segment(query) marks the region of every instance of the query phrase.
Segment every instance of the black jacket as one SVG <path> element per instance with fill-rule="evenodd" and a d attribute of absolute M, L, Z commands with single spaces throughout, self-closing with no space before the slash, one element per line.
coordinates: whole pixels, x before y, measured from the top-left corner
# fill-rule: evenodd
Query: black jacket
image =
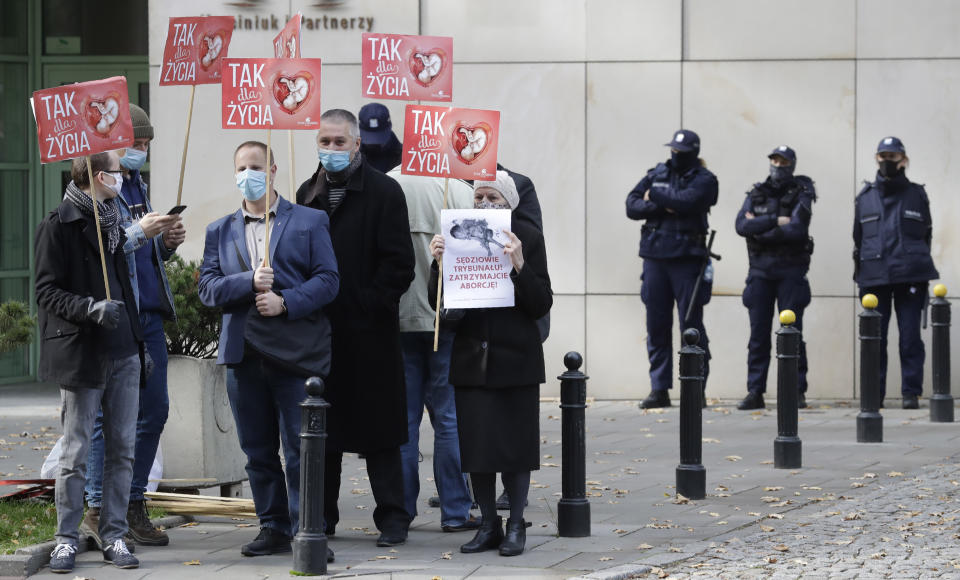
<path fill-rule="evenodd" d="M 813 248 L 812 240 L 809 235 L 809 227 L 812 215 L 812 206 L 816 199 L 814 184 L 809 177 L 798 175 L 780 187 L 774 187 L 769 178 L 760 183 L 756 183 L 747 196 L 735 220 L 735 227 L 738 234 L 746 238 L 750 265 L 749 274 L 770 279 L 801 277 L 807 273 Z M 789 224 L 778 225 L 778 217 L 790 217 Z M 755 215 L 751 220 L 745 216 L 748 212 Z"/>
<path fill-rule="evenodd" d="M 706 256 L 707 252 L 705 243 L 708 226 L 707 214 L 718 198 L 718 183 L 715 175 L 700 164 L 683 171 L 677 171 L 670 160 L 650 170 L 628 195 L 626 202 L 626 213 L 629 219 L 646 221 L 642 227 L 639 254 L 642 258 L 656 258 L 663 259 L 693 256 L 697 257 Z M 643 200 L 648 189 L 649 199 Z"/>
<path fill-rule="evenodd" d="M 449 379 L 455 387 L 483 387 L 498 388 L 545 383 L 543 350 L 536 321 L 548 313 L 552 305 L 552 293 L 543 236 L 526 219 L 513 217 L 510 230 L 521 240 L 524 266 L 518 274 L 514 269 L 510 274 L 515 290 L 515 306 L 506 308 L 467 309 L 457 328 L 452 350 Z M 428 287 L 431 303 L 435 303 L 438 274 L 438 268 L 434 262 Z"/>
<path fill-rule="evenodd" d="M 65 200 L 38 225 L 35 237 L 36 292 L 41 342 L 38 378 L 65 386 L 95 388 L 104 386 L 110 355 L 101 342 L 101 328 L 87 318 L 88 296 L 98 301 L 106 298 L 95 224 L 92 216 L 85 215 L 69 201 Z M 125 238 L 121 227 L 121 240 L 111 255 L 104 242 L 106 260 L 112 260 L 123 290 L 123 296 L 111 296 L 115 300 L 123 300 L 143 357 L 142 334 L 123 247 Z"/>
<path fill-rule="evenodd" d="M 399 331 L 399 300 L 414 278 L 415 258 L 410 232 L 405 196 L 398 183 L 364 161 L 347 182 L 345 197 L 335 211 L 331 212 L 328 203 L 326 176 L 320 167 L 297 191 L 297 203 L 326 211 L 330 217 L 330 235 L 340 274 L 340 287 L 336 298 L 324 308 L 332 327 L 332 361 L 324 397 L 332 406 L 328 416 L 330 445 L 335 451 L 366 452 L 394 448 L 407 441 L 407 427 L 404 373 Z"/>

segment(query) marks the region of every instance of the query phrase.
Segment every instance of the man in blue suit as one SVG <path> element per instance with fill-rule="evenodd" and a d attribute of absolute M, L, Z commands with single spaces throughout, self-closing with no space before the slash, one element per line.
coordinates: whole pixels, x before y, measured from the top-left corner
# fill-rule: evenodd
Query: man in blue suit
<path fill-rule="evenodd" d="M 325 212 L 291 204 L 272 191 L 266 196 L 266 170 L 275 176 L 277 164 L 267 162 L 267 145 L 253 141 L 242 143 L 234 153 L 236 184 L 243 196 L 240 209 L 208 225 L 199 283 L 199 298 L 208 306 L 224 308 L 218 362 L 227 365 L 227 388 L 240 443 L 248 459 L 246 467 L 261 528 L 258 538 L 240 548 L 245 557 L 291 552 L 291 539 L 297 528 L 299 507 L 300 410 L 298 405 L 305 399 L 304 378 L 313 375 L 327 376 L 330 359 L 330 325 L 322 310 L 339 292 L 339 275 L 329 233 L 329 220 Z M 280 462 L 278 441 L 282 441 L 286 467 L 286 479 Z M 269 225 L 264 221 L 268 198 L 270 216 Z M 265 256 L 265 239 L 269 245 L 269 257 Z"/>

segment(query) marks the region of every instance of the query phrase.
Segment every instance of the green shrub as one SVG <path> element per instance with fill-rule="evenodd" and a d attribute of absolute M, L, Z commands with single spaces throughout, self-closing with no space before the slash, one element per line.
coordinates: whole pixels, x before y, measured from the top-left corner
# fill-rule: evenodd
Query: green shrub
<path fill-rule="evenodd" d="M 208 307 L 202 304 L 198 295 L 199 261 L 185 262 L 180 256 L 174 255 L 166 264 L 167 276 L 174 299 L 177 321 L 164 321 L 164 328 L 167 338 L 168 353 L 203 358 L 210 358 L 217 352 L 221 322 L 222 309 Z"/>
<path fill-rule="evenodd" d="M 18 301 L 9 301 L 0 304 L 0 354 L 9 352 L 31 342 L 35 325 L 35 320 L 29 313 L 28 305 Z"/>

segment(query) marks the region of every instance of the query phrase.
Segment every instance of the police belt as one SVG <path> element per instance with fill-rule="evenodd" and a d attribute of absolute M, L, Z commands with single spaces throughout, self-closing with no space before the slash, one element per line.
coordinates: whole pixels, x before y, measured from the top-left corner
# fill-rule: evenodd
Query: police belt
<path fill-rule="evenodd" d="M 706 234 L 702 232 L 683 230 L 673 230 L 653 225 L 644 225 L 640 228 L 642 233 L 650 233 L 660 230 L 665 233 L 681 235 L 686 237 L 691 240 L 696 244 L 705 248 L 706 242 Z"/>
<path fill-rule="evenodd" d="M 747 240 L 748 253 L 754 256 L 793 257 L 807 257 L 812 255 L 812 240 L 806 241 L 802 243 L 770 245 L 760 243 L 749 238 Z"/>

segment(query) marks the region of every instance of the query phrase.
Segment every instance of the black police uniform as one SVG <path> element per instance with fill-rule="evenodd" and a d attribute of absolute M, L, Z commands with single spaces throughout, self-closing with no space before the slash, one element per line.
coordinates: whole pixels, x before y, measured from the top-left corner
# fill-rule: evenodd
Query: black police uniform
<path fill-rule="evenodd" d="M 865 185 L 857 197 L 853 232 L 855 271 L 854 278 L 858 285 L 860 296 L 870 293 L 878 297 L 877 311 L 883 315 L 882 327 L 881 383 L 884 394 L 887 368 L 887 337 L 892 303 L 896 311 L 900 340 L 899 349 L 901 364 L 901 390 L 904 398 L 920 396 L 922 390 L 925 350 L 921 335 L 921 314 L 927 302 L 928 281 L 939 277 L 930 253 L 932 225 L 928 198 L 923 186 L 909 181 L 901 170 L 889 178 L 878 173 L 875 181 Z"/>
<path fill-rule="evenodd" d="M 747 386 L 749 393 L 765 393 L 771 353 L 771 331 L 775 303 L 780 311 L 790 309 L 796 314 L 795 328 L 802 331 L 803 311 L 812 298 L 807 277 L 813 246 L 808 230 L 816 196 L 813 182 L 809 177 L 797 175 L 784 182 L 775 184 L 771 178 L 756 184 L 748 193 L 735 221 L 737 233 L 746 238 L 750 266 L 742 298 L 743 304 L 748 308 L 751 328 L 748 346 L 748 369 Z M 799 367 L 799 391 L 804 394 L 807 389 L 807 361 L 805 343 L 801 340 Z M 778 217 L 790 217 L 789 224 L 778 225 Z M 756 216 L 750 219 L 745 216 L 749 212 Z"/>
<path fill-rule="evenodd" d="M 641 298 L 646 308 L 646 324 L 651 386 L 653 391 L 664 391 L 672 387 L 672 337 L 673 307 L 676 302 L 682 331 L 690 327 L 698 329 L 700 333 L 699 346 L 706 350 L 704 376 L 709 372 L 709 343 L 702 319 L 703 307 L 710 299 L 712 288 L 712 268 L 708 268 L 697 297 L 691 296 L 701 267 L 707 255 L 705 242 L 708 229 L 707 214 L 718 198 L 718 184 L 716 176 L 704 167 L 698 158 L 699 140 L 693 132 L 681 131 L 676 134 L 690 134 L 697 142 L 697 147 L 679 168 L 675 159 L 662 163 L 651 169 L 629 194 L 626 201 L 626 214 L 631 219 L 645 221 L 642 227 L 639 254 L 643 259 Z M 690 300 L 696 298 L 690 320 L 683 322 Z M 649 189 L 649 200 L 643 199 Z"/>

